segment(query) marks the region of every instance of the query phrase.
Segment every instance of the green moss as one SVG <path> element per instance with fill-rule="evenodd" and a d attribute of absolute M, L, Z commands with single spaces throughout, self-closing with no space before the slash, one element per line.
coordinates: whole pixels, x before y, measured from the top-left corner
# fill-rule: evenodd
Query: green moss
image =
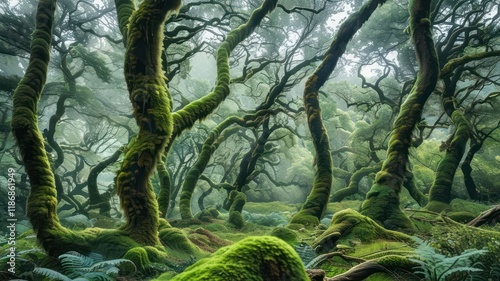
<path fill-rule="evenodd" d="M 229 213 L 229 217 L 228 222 L 233 226 L 238 229 L 240 229 L 244 227 L 245 223 L 241 213 L 237 211 L 232 211 Z"/>
<path fill-rule="evenodd" d="M 162 274 L 157 278 L 156 277 L 155 281 L 168 281 L 173 279 L 177 274 L 177 273 L 173 271 L 169 271 Z"/>
<path fill-rule="evenodd" d="M 500 253 L 500 232 L 474 227 L 467 226 L 444 218 L 445 224 L 441 224 L 434 226 L 431 232 L 432 236 L 431 240 L 431 244 L 438 252 L 447 256 L 460 256 L 465 250 L 472 249 L 484 249 L 489 251 L 477 258 L 476 262 L 481 263 L 483 271 L 480 275 L 486 280 L 492 277 L 494 272 L 498 270 L 498 265 Z M 477 280 L 482 280 L 478 275 Z"/>
<path fill-rule="evenodd" d="M 385 229 L 368 217 L 364 216 L 353 210 L 349 209 L 336 213 L 333 217 L 330 227 L 323 233 L 312 243 L 312 247 L 316 248 L 324 243 L 324 239 L 334 234 L 336 235 L 333 238 L 335 243 L 339 242 L 343 244 L 347 244 L 351 241 L 360 241 L 366 243 L 381 239 L 392 241 L 396 241 L 412 243 L 412 239 L 407 235 L 402 233 Z"/>
<path fill-rule="evenodd" d="M 375 260 L 377 263 L 383 266 L 389 270 L 394 270 L 398 269 L 401 270 L 405 270 L 408 272 L 412 272 L 414 267 L 416 266 L 415 264 L 408 260 L 409 259 L 405 256 L 397 255 L 389 255 L 382 257 Z"/>
<path fill-rule="evenodd" d="M 159 230 L 167 228 L 171 228 L 172 227 L 167 220 L 166 220 L 162 218 L 160 219 L 159 220 Z"/>
<path fill-rule="evenodd" d="M 204 210 L 203 210 L 198 214 L 197 214 L 196 218 L 204 222 L 210 222 L 214 219 L 218 218 L 220 215 L 220 213 L 217 209 L 213 208 L 209 208 Z"/>
<path fill-rule="evenodd" d="M 292 229 L 300 228 L 304 227 L 307 228 L 311 228 L 315 227 L 319 225 L 319 221 L 318 217 L 315 216 L 310 214 L 308 210 L 302 210 L 295 214 L 290 222 L 290 225 L 293 225 Z"/>
<path fill-rule="evenodd" d="M 293 230 L 289 228 L 281 227 L 276 227 L 275 229 L 274 227 L 269 235 L 277 237 L 292 245 L 298 242 L 298 238 L 299 238 L 298 234 Z"/>
<path fill-rule="evenodd" d="M 410 31 L 413 43 L 416 47 L 416 56 L 419 68 L 415 83 L 408 97 L 402 105 L 394 123 L 387 150 L 387 157 L 380 172 L 376 174 L 375 182 L 367 196 L 362 208 L 362 213 L 370 217 L 386 226 L 407 229 L 412 227 L 411 223 L 399 208 L 399 195 L 403 182 L 408 174 L 409 158 L 409 150 L 412 144 L 413 132 L 417 124 L 421 121 L 422 111 L 425 103 L 434 90 L 439 76 L 439 66 L 432 36 L 431 27 L 428 23 L 430 12 L 430 2 L 416 4 L 412 2 L 409 6 L 410 20 Z"/>
<path fill-rule="evenodd" d="M 198 247 L 197 247 L 190 241 L 182 230 L 175 228 L 166 228 L 168 229 L 163 229 L 159 232 L 159 236 L 161 240 L 167 248 L 167 251 L 176 255 L 185 256 L 202 256 L 203 254 Z"/>
<path fill-rule="evenodd" d="M 228 222 L 230 223 L 237 228 L 242 228 L 245 224 L 241 213 L 244 206 L 246 202 L 246 195 L 242 192 L 236 191 L 238 190 L 235 190 L 231 191 L 228 198 L 228 202 L 232 202 L 230 206 L 229 213 L 229 217 Z"/>
<path fill-rule="evenodd" d="M 470 126 L 460 110 L 454 109 L 451 115 L 452 121 L 456 128 L 456 129 L 446 151 L 445 155 L 438 164 L 434 181 L 429 192 L 429 198 L 430 202 L 427 209 L 437 212 L 443 211 L 447 207 L 445 204 L 449 204 L 451 200 L 451 193 L 454 176 L 464 154 L 467 142 L 468 142 L 470 130 Z M 440 202 L 444 204 L 430 204 L 430 203 Z M 438 209 L 441 205 L 444 209 Z"/>
<path fill-rule="evenodd" d="M 144 248 L 140 247 L 135 247 L 137 248 L 133 248 L 126 252 L 126 254 L 122 257 L 125 259 L 131 260 L 135 265 L 137 269 L 137 270 L 142 272 L 149 268 L 151 264 L 150 260 L 149 260 L 147 251 Z"/>
<path fill-rule="evenodd" d="M 262 237 L 252 237 L 246 238 L 231 246 L 220 249 L 210 257 L 201 260 L 192 266 L 188 268 L 182 273 L 174 277 L 172 281 L 179 280 L 202 281 L 202 280 L 219 281 L 233 280 L 257 281 L 280 280 L 301 281 L 308 280 L 306 273 L 298 255 L 291 247 L 283 241 L 277 238 L 268 236 Z"/>
<path fill-rule="evenodd" d="M 390 229 L 399 228 L 410 230 L 414 227 L 411 222 L 405 214 L 401 210 L 399 206 L 399 193 L 400 187 L 394 188 L 389 186 L 397 185 L 397 182 L 384 181 L 383 183 L 373 185 L 367 195 L 366 199 L 362 205 L 362 214 L 367 216 L 378 222 L 385 227 Z"/>
<path fill-rule="evenodd" d="M 363 201 L 359 200 L 344 200 L 341 202 L 337 202 L 329 203 L 326 211 L 325 214 L 333 214 L 340 211 L 347 209 L 360 210 Z"/>
<path fill-rule="evenodd" d="M 462 211 L 468 212 L 474 215 L 475 216 L 477 216 L 484 211 L 490 209 L 490 206 L 466 200 L 456 198 L 451 201 L 450 205 L 453 211 L 457 212 Z"/>
<path fill-rule="evenodd" d="M 277 211 L 278 210 L 281 212 L 294 212 L 298 210 L 298 208 L 296 205 L 287 203 L 282 201 L 275 201 L 271 202 L 247 202 L 245 205 L 244 210 L 249 212 L 252 213 L 269 214 Z"/>
<path fill-rule="evenodd" d="M 447 213 L 447 216 L 457 222 L 464 223 L 466 223 L 474 219 L 476 216 L 469 212 L 463 211 L 458 211 L 456 212 L 451 212 Z"/>
<path fill-rule="evenodd" d="M 425 207 L 427 210 L 438 213 L 443 212 L 447 212 L 451 211 L 451 206 L 447 203 L 442 202 L 438 201 L 429 201 L 429 202 Z"/>

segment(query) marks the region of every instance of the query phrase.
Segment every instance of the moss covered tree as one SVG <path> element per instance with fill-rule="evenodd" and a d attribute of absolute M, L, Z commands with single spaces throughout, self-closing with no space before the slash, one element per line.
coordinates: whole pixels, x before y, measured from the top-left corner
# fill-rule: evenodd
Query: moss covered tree
<path fill-rule="evenodd" d="M 439 150 L 445 152 L 443 159 L 439 162 L 434 180 L 429 193 L 429 202 L 425 207 L 431 211 L 440 212 L 450 208 L 449 204 L 452 199 L 452 194 L 453 180 L 467 147 L 467 143 L 472 135 L 472 128 L 459 104 L 457 97 L 457 85 L 464 76 L 467 68 L 463 66 L 468 63 L 481 60 L 500 55 L 500 51 L 487 51 L 474 54 L 461 56 L 461 57 L 449 60 L 442 68 L 440 76 L 444 83 L 444 87 L 441 94 L 442 105 L 447 116 L 448 116 L 455 128 L 453 133 L 447 140 L 442 142 Z M 467 188 L 472 198 L 478 199 L 476 188 L 471 186 L 471 178 L 466 175 L 464 179 Z M 473 154 L 478 150 L 475 140 L 472 138 L 468 155 Z M 462 169 L 467 171 L 471 158 L 469 157 Z M 440 56 L 447 56 L 444 52 Z"/>
<path fill-rule="evenodd" d="M 229 86 L 230 82 L 229 65 L 229 57 L 236 46 L 248 37 L 260 23 L 267 14 L 273 11 L 277 3 L 277 0 L 268 0 L 263 2 L 261 6 L 253 11 L 250 17 L 245 23 L 228 33 L 225 39 L 219 47 L 216 55 L 217 71 L 216 83 L 214 89 L 207 95 L 197 100 L 191 102 L 178 111 L 172 113 L 174 126 L 172 135 L 168 143 L 164 153 L 168 155 L 169 149 L 175 139 L 183 131 L 192 127 L 196 121 L 204 119 L 216 109 L 219 105 L 230 93 Z M 169 191 L 170 185 L 168 180 L 161 183 L 161 193 L 164 198 Z M 162 199 L 160 202 L 160 210 L 167 210 L 169 201 Z M 162 178 L 168 177 L 168 171 L 162 168 L 159 172 L 163 175 Z"/>
<path fill-rule="evenodd" d="M 324 214 L 327 205 L 329 201 L 332 183 L 332 160 L 328 135 L 326 129 L 323 124 L 319 102 L 319 90 L 327 80 L 335 68 L 338 61 L 345 51 L 348 43 L 365 21 L 367 21 L 375 9 L 386 1 L 380 0 L 373 0 L 365 3 L 360 10 L 349 16 L 345 22 L 340 26 L 335 38 L 332 42 L 321 63 L 307 80 L 303 95 L 308 125 L 313 141 L 316 153 L 315 165 L 316 167 L 315 177 L 310 194 L 299 212 L 293 216 L 290 224 L 297 224 L 304 225 L 309 227 L 318 225 L 320 220 Z"/>
<path fill-rule="evenodd" d="M 62 227 L 57 216 L 57 203 L 55 178 L 45 151 L 43 139 L 39 131 L 37 121 L 37 105 L 45 82 L 49 60 L 52 24 L 54 18 L 55 2 L 42 0 L 38 6 L 36 20 L 36 29 L 33 35 L 30 62 L 23 79 L 15 91 L 12 124 L 12 130 L 16 138 L 31 184 L 31 190 L 27 204 L 27 215 L 42 247 L 50 254 L 56 256 L 69 250 L 77 250 L 81 252 L 97 251 L 109 257 L 120 257 L 130 249 L 142 245 L 152 245 L 159 246 L 158 230 L 160 226 L 156 204 L 156 200 L 148 182 L 149 176 L 171 131 L 168 94 L 160 66 L 161 37 L 163 25 L 168 13 L 179 6 L 180 2 L 144 1 L 130 19 L 138 23 L 135 28 L 130 25 L 128 41 L 128 59 L 126 74 L 137 121 L 141 130 L 135 143 L 128 152 L 118 177 L 118 187 L 127 218 L 127 222 L 123 228 L 116 230 L 89 229 L 82 231 L 73 231 Z M 145 57 L 137 48 L 151 48 Z M 155 35 L 156 39 L 147 38 Z"/>
<path fill-rule="evenodd" d="M 410 23 L 409 28 L 416 53 L 419 70 L 415 83 L 410 94 L 401 107 L 400 111 L 394 123 L 387 153 L 387 158 L 384 162 L 381 170 L 377 173 L 374 184 L 367 195 L 362 207 L 362 214 L 366 215 L 387 227 L 398 227 L 408 229 L 412 227 L 409 220 L 399 207 L 399 196 L 409 165 L 408 155 L 412 142 L 412 134 L 417 124 L 421 119 L 422 111 L 425 103 L 434 90 L 439 76 L 439 67 L 431 31 L 430 12 L 430 0 L 414 0 L 409 3 Z"/>

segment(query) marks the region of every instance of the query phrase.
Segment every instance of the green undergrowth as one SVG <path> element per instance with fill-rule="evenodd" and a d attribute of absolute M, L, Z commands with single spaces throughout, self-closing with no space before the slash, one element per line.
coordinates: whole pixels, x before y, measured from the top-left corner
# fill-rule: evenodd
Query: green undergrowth
<path fill-rule="evenodd" d="M 362 202 L 364 202 L 361 200 L 344 200 L 340 202 L 333 202 L 329 203 L 327 209 L 325 213 L 325 215 L 332 214 L 343 210 L 350 209 L 356 210 L 360 210 Z"/>
<path fill-rule="evenodd" d="M 297 212 L 300 208 L 301 207 L 296 204 L 292 204 L 285 202 L 276 201 L 274 202 L 247 202 L 244 207 L 243 210 L 252 213 L 269 214 L 278 211 L 283 213 L 284 212 Z"/>
<path fill-rule="evenodd" d="M 225 247 L 233 245 L 237 249 L 240 241 L 246 241 L 249 236 L 270 237 L 272 244 L 287 245 L 292 247 L 305 265 L 324 254 L 338 251 L 339 255 L 328 258 L 312 268 L 322 268 L 331 277 L 346 271 L 364 260 L 381 262 L 394 267 L 390 274 L 381 273 L 370 276 L 367 280 L 419 280 L 413 272 L 412 266 L 402 261 L 415 257 L 416 245 L 409 235 L 384 229 L 370 219 L 351 209 L 338 209 L 344 206 L 359 207 L 360 201 L 348 201 L 344 203 L 329 203 L 329 210 L 333 216 L 328 225 L 321 224 L 313 228 L 292 228 L 285 226 L 268 226 L 247 222 L 240 230 L 225 221 L 223 216 L 183 227 L 171 227 L 167 221 L 161 219 L 159 235 L 165 247 L 139 247 L 133 248 L 121 257 L 133 261 L 144 281 L 163 274 L 158 280 L 212 280 L 193 273 L 179 274 L 197 267 L 196 271 L 214 270 L 218 266 L 226 269 L 227 259 L 223 254 Z M 428 242 L 438 253 L 448 257 L 458 256 L 468 249 L 485 249 L 486 253 L 477 258 L 482 271 L 474 273 L 477 280 L 489 275 L 500 277 L 500 263 L 497 258 L 500 254 L 500 226 L 467 227 L 452 220 L 451 212 L 439 214 L 422 209 L 420 210 L 405 210 L 405 214 L 411 219 L 415 228 L 412 234 Z M 56 259 L 47 257 L 37 246 L 33 232 L 29 231 L 17 237 L 17 250 L 19 254 L 19 267 L 30 272 L 35 266 L 55 269 L 59 268 Z M 460 210 L 471 215 L 476 215 L 490 207 L 457 199 L 451 202 L 451 211 Z M 270 205 L 261 203 L 249 203 L 251 211 L 270 214 L 280 211 L 279 206 L 271 209 Z M 8 246 L 5 242 L 1 247 L 0 257 L 5 257 Z M 205 260 L 202 266 L 193 266 L 201 260 Z M 317 247 L 323 244 L 328 246 L 322 251 Z M 304 254 L 309 250 L 309 257 L 304 261 Z M 248 259 L 246 263 L 252 263 L 254 259 Z M 188 276 L 195 279 L 181 279 Z M 113 220 L 106 223 L 111 226 Z M 285 208 L 285 214 L 290 210 Z M 294 205 L 282 204 L 289 207 Z M 0 267 L 4 271 L 8 268 Z M 113 239 L 112 235 L 107 239 Z"/>

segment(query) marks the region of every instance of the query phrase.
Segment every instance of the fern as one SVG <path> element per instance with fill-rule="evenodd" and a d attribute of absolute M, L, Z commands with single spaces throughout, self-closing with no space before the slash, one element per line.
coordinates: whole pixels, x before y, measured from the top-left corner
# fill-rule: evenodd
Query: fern
<path fill-rule="evenodd" d="M 445 280 L 455 274 L 467 272 L 466 273 L 480 272 L 483 269 L 478 268 L 481 264 L 474 261 L 474 258 L 489 252 L 485 250 L 471 249 L 464 250 L 459 256 L 446 257 L 446 256 L 435 252 L 435 249 L 426 242 L 414 236 L 414 240 L 417 242 L 418 246 L 415 252 L 417 255 L 417 259 L 410 258 L 409 260 L 417 264 L 415 268 L 415 274 L 419 274 L 424 276 L 425 280 L 436 281 L 440 281 Z"/>
<path fill-rule="evenodd" d="M 50 280 L 57 281 L 73 281 L 72 279 L 54 270 L 46 268 L 35 268 L 33 271 L 34 275 L 35 274 L 41 275 L 50 279 Z"/>
<path fill-rule="evenodd" d="M 295 250 L 301 259 L 303 263 L 303 264 L 307 265 L 308 264 L 316 258 L 318 257 L 317 253 L 315 251 L 312 247 L 305 243 L 301 243 L 293 248 L 295 249 Z"/>
<path fill-rule="evenodd" d="M 120 272 L 118 266 L 126 264 L 132 269 L 131 272 L 135 272 L 136 268 L 132 261 L 125 259 L 117 259 L 105 261 L 102 260 L 102 256 L 94 253 L 87 256 L 74 251 L 72 251 L 58 256 L 62 267 L 62 273 L 46 268 L 36 268 L 33 273 L 47 277 L 51 280 L 64 281 L 114 281 Z"/>

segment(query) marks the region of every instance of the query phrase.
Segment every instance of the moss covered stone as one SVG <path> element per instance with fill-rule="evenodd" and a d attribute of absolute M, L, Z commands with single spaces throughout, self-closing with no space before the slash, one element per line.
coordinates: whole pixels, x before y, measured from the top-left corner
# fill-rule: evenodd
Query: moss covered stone
<path fill-rule="evenodd" d="M 193 281 L 225 281 L 229 280 L 240 281 L 265 281 L 278 280 L 301 281 L 308 280 L 304 267 L 299 257 L 292 247 L 285 242 L 275 237 L 267 236 L 261 237 L 248 237 L 231 246 L 220 249 L 210 257 L 201 260 L 192 266 L 188 268 L 182 273 L 174 277 L 172 281 L 188 280 Z"/>

